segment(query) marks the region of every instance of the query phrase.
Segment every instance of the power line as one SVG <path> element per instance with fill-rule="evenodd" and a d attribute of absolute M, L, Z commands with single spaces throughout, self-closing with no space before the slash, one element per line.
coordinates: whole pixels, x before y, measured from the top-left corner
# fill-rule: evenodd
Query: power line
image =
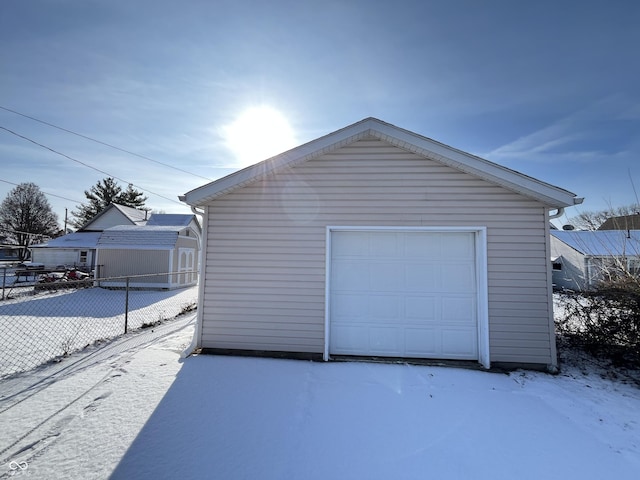
<path fill-rule="evenodd" d="M 79 201 L 58 195 L 46 192 L 45 192 L 41 190 L 42 193 L 46 195 L 55 197 L 73 202 L 78 203 L 83 203 Z M 2 182 L 16 186 L 17 186 L 21 185 L 19 184 L 1 179 L 0 178 L 0 182 Z"/>
<path fill-rule="evenodd" d="M 51 238 L 51 236 L 46 234 L 40 233 L 34 233 L 17 230 L 7 229 L 5 228 L 0 230 L 6 233 L 19 234 L 36 237 L 49 238 Z"/>
<path fill-rule="evenodd" d="M 108 147 L 158 164 L 193 176 L 201 178 L 208 181 L 213 181 L 211 179 L 165 163 L 159 161 L 151 158 L 116 146 L 76 132 L 39 119 L 19 112 L 0 105 L 0 109 L 7 111 L 12 113 L 48 126 L 82 138 Z"/>
<path fill-rule="evenodd" d="M 184 206 L 184 204 L 178 201 L 162 195 L 134 184 L 116 176 L 92 166 L 88 164 L 40 143 L 30 138 L 17 133 L 5 127 L 0 126 L 0 129 L 4 130 L 9 133 L 61 156 L 86 167 L 97 171 L 103 174 L 140 189 L 146 192 L 180 205 Z"/>

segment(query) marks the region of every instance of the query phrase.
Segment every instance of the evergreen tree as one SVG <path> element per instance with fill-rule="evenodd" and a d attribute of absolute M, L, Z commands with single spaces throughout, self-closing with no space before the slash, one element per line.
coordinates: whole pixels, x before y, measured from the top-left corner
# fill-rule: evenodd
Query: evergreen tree
<path fill-rule="evenodd" d="M 59 231 L 57 216 L 53 211 L 46 197 L 34 183 L 22 183 L 11 190 L 0 206 L 0 228 L 4 237 L 13 243 L 22 247 L 19 254 L 20 262 L 28 258 L 28 249 L 31 245 L 57 235 Z"/>
<path fill-rule="evenodd" d="M 118 198 L 117 203 L 128 206 L 145 210 L 144 206 L 147 199 L 147 197 L 144 197 L 142 192 L 134 189 L 132 184 L 128 184 L 126 190 L 122 191 Z"/>
<path fill-rule="evenodd" d="M 88 222 L 113 202 L 114 203 L 143 210 L 147 199 L 142 192 L 135 189 L 132 184 L 128 185 L 126 191 L 111 177 L 107 177 L 97 183 L 88 190 L 84 192 L 89 203 L 78 205 L 71 215 L 76 218 L 69 223 L 78 229 Z"/>

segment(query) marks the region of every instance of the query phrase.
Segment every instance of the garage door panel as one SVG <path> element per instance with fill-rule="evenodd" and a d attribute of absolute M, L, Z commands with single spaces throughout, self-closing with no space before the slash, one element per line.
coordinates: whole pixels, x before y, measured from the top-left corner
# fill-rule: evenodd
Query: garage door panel
<path fill-rule="evenodd" d="M 477 359 L 477 342 L 475 332 L 470 329 L 442 329 L 442 354 L 449 358 L 470 359 Z"/>
<path fill-rule="evenodd" d="M 472 260 L 475 255 L 475 246 L 473 237 L 469 235 L 465 236 L 461 235 L 449 234 L 446 238 L 442 245 L 442 257 L 444 258 L 464 260 Z"/>
<path fill-rule="evenodd" d="M 405 283 L 404 278 L 404 270 L 403 265 L 399 265 L 394 263 L 371 263 L 369 271 L 369 275 L 366 282 L 369 284 L 369 291 L 374 292 L 394 292 L 403 291 Z"/>
<path fill-rule="evenodd" d="M 435 358 L 439 356 L 440 348 L 440 334 L 437 328 L 407 328 L 405 331 L 405 357 L 418 357 Z"/>
<path fill-rule="evenodd" d="M 406 271 L 405 280 L 402 284 L 406 287 L 406 291 L 413 292 L 436 291 L 440 289 L 440 284 L 441 270 L 439 266 L 426 265 L 406 265 Z"/>
<path fill-rule="evenodd" d="M 369 349 L 369 338 L 368 331 L 369 327 L 365 325 L 337 325 L 332 328 L 332 334 L 331 341 L 337 351 L 347 355 L 361 355 L 361 352 Z"/>
<path fill-rule="evenodd" d="M 367 298 L 367 304 L 368 316 L 375 321 L 380 320 L 395 323 L 401 316 L 401 298 L 397 296 L 387 295 L 381 295 L 377 296 L 371 296 Z"/>
<path fill-rule="evenodd" d="M 372 355 L 389 356 L 395 356 L 400 348 L 401 337 L 399 328 L 379 327 L 371 327 L 369 330 L 369 350 Z"/>
<path fill-rule="evenodd" d="M 330 333 L 329 352 L 333 354 L 468 359 L 478 359 L 475 239 L 472 232 L 382 231 L 340 231 L 331 234 L 330 286 L 329 297 Z"/>
<path fill-rule="evenodd" d="M 444 266 L 441 270 L 441 291 L 446 292 L 470 291 L 475 289 L 475 271 L 472 265 L 468 264 L 454 264 Z"/>
<path fill-rule="evenodd" d="M 417 320 L 424 322 L 433 321 L 437 318 L 438 306 L 438 299 L 433 296 L 407 296 L 405 299 L 405 319 L 414 323 Z"/>
<path fill-rule="evenodd" d="M 369 291 L 369 283 L 370 273 L 369 265 L 361 263 L 360 264 L 352 261 L 346 261 L 336 265 L 333 269 L 331 277 L 332 283 L 337 291 L 345 290 L 360 291 Z"/>
<path fill-rule="evenodd" d="M 367 232 L 334 232 L 331 237 L 333 252 L 335 252 L 334 256 L 360 256 L 368 254 L 366 247 L 368 244 L 368 237 Z"/>
<path fill-rule="evenodd" d="M 400 250 L 399 240 L 397 234 L 393 233 L 386 233 L 388 234 L 378 235 L 374 237 L 369 236 L 368 250 L 368 254 L 375 257 L 383 257 L 396 256 L 399 254 Z"/>
<path fill-rule="evenodd" d="M 401 304 L 402 298 L 390 295 L 378 296 L 373 297 L 365 295 L 352 293 L 354 294 L 336 294 L 333 300 L 335 314 L 334 321 L 350 323 L 356 322 L 375 323 L 395 323 L 397 319 L 401 317 Z"/>
<path fill-rule="evenodd" d="M 367 296 L 354 294 L 334 294 L 332 300 L 334 315 L 334 319 L 336 322 L 349 319 L 353 321 L 359 318 L 366 319 L 369 312 L 361 307 L 366 304 Z"/>
<path fill-rule="evenodd" d="M 442 258 L 442 239 L 436 235 L 426 236 L 421 233 L 407 233 L 404 238 L 404 257 L 423 260 L 436 260 Z"/>
<path fill-rule="evenodd" d="M 462 323 L 476 326 L 475 314 L 476 310 L 476 303 L 475 298 L 471 297 L 451 296 L 453 297 L 443 297 L 441 300 L 442 310 L 442 320 L 448 323 Z"/>

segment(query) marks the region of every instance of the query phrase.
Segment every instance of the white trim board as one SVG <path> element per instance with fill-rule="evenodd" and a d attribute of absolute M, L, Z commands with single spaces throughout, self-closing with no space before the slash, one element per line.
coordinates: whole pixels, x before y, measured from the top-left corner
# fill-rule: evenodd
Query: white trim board
<path fill-rule="evenodd" d="M 179 197 L 181 201 L 193 206 L 203 206 L 220 196 L 276 173 L 285 168 L 290 168 L 365 138 L 377 138 L 397 147 L 437 161 L 443 164 L 478 177 L 539 201 L 554 209 L 578 204 L 583 201 L 573 193 L 487 160 L 443 144 L 423 136 L 370 117 L 246 168 L 190 191 Z"/>

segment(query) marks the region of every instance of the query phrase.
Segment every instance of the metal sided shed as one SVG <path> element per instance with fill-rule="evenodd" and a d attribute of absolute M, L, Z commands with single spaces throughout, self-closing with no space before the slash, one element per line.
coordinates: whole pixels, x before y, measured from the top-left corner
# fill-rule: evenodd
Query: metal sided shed
<path fill-rule="evenodd" d="M 203 212 L 203 251 L 196 345 L 208 351 L 301 355 L 329 359 L 340 356 L 436 359 L 470 361 L 488 368 L 494 364 L 555 368 L 557 364 L 553 321 L 549 231 L 550 217 L 581 201 L 575 194 L 373 118 L 366 119 L 187 193 L 180 199 Z"/>
<path fill-rule="evenodd" d="M 171 289 L 197 285 L 197 256 L 199 252 L 199 241 L 197 236 L 187 235 L 188 227 L 170 226 L 117 226 L 106 229 L 101 235 L 97 247 L 97 274 L 100 279 L 100 285 L 108 287 L 124 287 L 126 283 L 125 277 L 130 277 L 129 286 L 136 288 L 150 288 Z M 101 279 L 119 277 L 113 280 L 103 280 Z"/>

